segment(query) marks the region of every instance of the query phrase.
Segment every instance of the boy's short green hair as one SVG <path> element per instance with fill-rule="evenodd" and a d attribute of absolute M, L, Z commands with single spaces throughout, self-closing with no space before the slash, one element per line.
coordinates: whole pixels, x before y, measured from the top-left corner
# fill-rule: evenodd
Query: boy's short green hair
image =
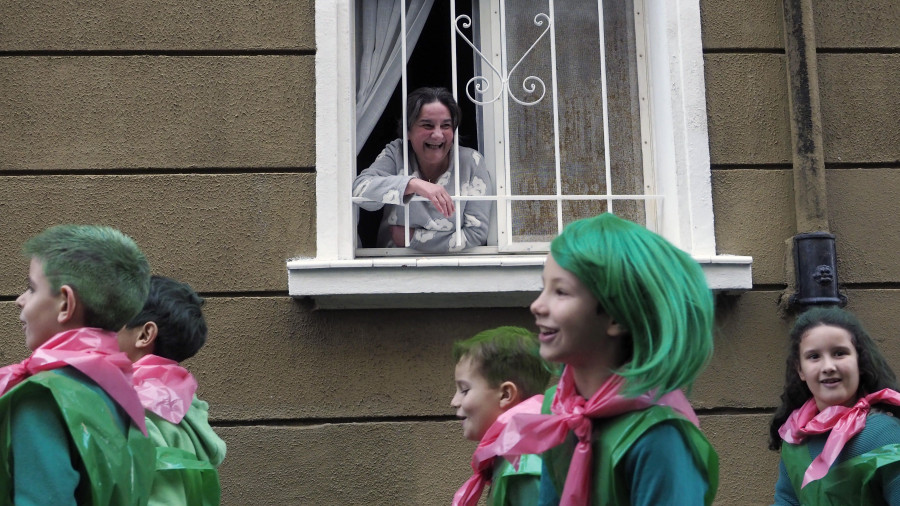
<path fill-rule="evenodd" d="M 539 342 L 535 333 L 521 327 L 503 326 L 497 328 L 483 331 L 468 339 L 456 342 L 453 347 L 453 358 L 457 362 L 466 357 L 470 358 L 491 386 L 496 387 L 507 381 L 514 383 L 525 399 L 544 392 L 551 376 L 550 367 L 539 355 Z"/>
<path fill-rule="evenodd" d="M 64 284 L 70 286 L 85 309 L 84 325 L 117 332 L 128 321 L 140 311 L 149 291 L 150 277 L 150 267 L 145 256 L 132 239 L 114 228 L 94 225 L 59 225 L 47 229 L 27 241 L 22 248 L 25 257 L 38 259 L 42 264 L 45 275 L 52 289 L 57 293 Z"/>

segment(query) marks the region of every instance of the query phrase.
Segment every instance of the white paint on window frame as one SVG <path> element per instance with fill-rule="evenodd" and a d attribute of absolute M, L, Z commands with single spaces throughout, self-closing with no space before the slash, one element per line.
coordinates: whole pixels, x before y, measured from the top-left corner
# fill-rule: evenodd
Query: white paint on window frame
<path fill-rule="evenodd" d="M 415 257 L 355 258 L 356 241 L 355 214 L 350 191 L 355 171 L 355 93 L 354 0 L 316 0 L 316 161 L 317 257 L 287 260 L 290 296 L 313 297 L 320 308 L 442 307 L 513 307 L 527 305 L 539 290 L 544 254 L 423 256 Z M 647 191 L 664 195 L 656 215 L 659 233 L 689 253 L 702 265 L 711 289 L 719 291 L 742 291 L 752 289 L 752 258 L 747 256 L 716 255 L 703 69 L 699 0 L 645 0 L 643 13 L 636 7 L 637 37 L 643 37 L 646 50 L 647 96 L 650 120 L 642 133 L 655 173 L 657 187 Z"/>

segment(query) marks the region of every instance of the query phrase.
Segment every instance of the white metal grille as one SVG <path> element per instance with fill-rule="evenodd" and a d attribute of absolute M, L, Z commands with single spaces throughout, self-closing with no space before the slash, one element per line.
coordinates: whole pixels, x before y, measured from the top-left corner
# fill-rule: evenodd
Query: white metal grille
<path fill-rule="evenodd" d="M 449 57 L 454 71 L 452 90 L 458 100 L 470 100 L 479 106 L 480 149 L 492 170 L 497 196 L 485 197 L 459 196 L 459 167 L 451 194 L 455 200 L 496 200 L 496 247 L 485 250 L 509 252 L 546 250 L 549 241 L 570 221 L 608 211 L 653 228 L 659 194 L 655 196 L 646 123 L 646 84 L 643 76 L 642 1 L 600 0 L 491 0 L 475 1 L 472 17 L 457 14 L 451 0 Z M 475 69 L 457 69 L 458 50 L 475 51 Z M 456 71 L 474 75 L 463 90 L 456 89 Z M 407 75 L 405 67 L 402 79 L 403 114 L 406 118 Z M 461 217 L 457 205 L 456 236 L 460 238 Z M 454 159 L 458 163 L 458 136 L 455 136 Z M 403 45 L 404 62 L 408 49 Z M 400 26 L 407 26 L 403 15 Z"/>

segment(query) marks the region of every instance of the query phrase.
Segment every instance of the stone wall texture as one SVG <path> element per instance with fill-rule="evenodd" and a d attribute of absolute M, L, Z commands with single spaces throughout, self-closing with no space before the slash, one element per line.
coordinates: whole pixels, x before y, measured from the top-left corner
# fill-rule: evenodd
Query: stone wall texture
<path fill-rule="evenodd" d="M 210 342 L 188 365 L 200 381 L 199 395 L 210 402 L 212 424 L 228 444 L 228 456 L 221 469 L 224 505 L 445 504 L 468 474 L 472 443 L 463 440 L 449 404 L 453 389 L 452 341 L 501 324 L 533 325 L 528 309 L 347 311 L 317 311 L 287 295 L 286 258 L 315 255 L 315 85 L 314 0 L 205 2 L 132 0 L 9 2 L 0 3 L 0 257 L 0 361 L 5 364 L 26 356 L 14 298 L 22 291 L 28 262 L 18 252 L 24 240 L 51 224 L 89 221 L 118 227 L 135 238 L 149 256 L 155 272 L 185 280 L 206 297 Z M 786 241 L 796 234 L 782 6 L 779 0 L 701 0 L 714 209 L 718 252 L 753 256 L 754 290 L 718 297 L 716 354 L 690 396 L 722 461 L 718 505 L 768 504 L 776 476 L 778 455 L 766 449 L 767 425 L 782 388 L 786 337 L 792 319 L 778 304 L 790 284 Z M 819 0 L 814 3 L 830 229 L 837 237 L 839 273 L 851 309 L 859 314 L 895 368 L 900 369 L 900 261 L 900 236 L 895 232 L 900 203 L 900 17 L 895 0 Z"/>

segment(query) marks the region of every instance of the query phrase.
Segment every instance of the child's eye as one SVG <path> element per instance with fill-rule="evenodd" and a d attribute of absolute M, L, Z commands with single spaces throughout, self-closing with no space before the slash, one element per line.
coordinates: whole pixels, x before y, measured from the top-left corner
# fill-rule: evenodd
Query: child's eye
<path fill-rule="evenodd" d="M 818 359 L 819 357 L 819 355 L 815 353 L 814 353 L 807 355 L 807 359 L 812 360 Z"/>

